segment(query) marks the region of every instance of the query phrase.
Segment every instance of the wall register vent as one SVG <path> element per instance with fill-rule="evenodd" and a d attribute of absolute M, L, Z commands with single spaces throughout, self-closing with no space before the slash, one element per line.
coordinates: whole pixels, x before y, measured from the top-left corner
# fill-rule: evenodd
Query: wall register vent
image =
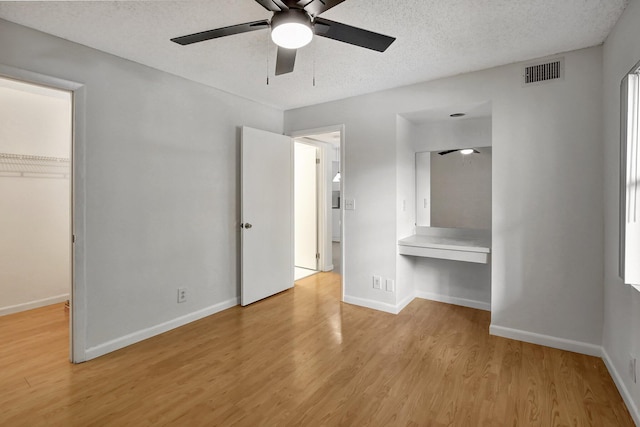
<path fill-rule="evenodd" d="M 553 80 L 564 79 L 564 57 L 550 62 L 531 64 L 525 66 L 523 76 L 525 85 Z"/>

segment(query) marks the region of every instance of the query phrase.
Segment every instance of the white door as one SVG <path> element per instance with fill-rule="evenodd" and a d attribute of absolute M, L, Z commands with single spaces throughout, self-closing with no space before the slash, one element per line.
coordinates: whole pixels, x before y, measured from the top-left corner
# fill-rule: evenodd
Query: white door
<path fill-rule="evenodd" d="M 294 194 L 295 218 L 295 266 L 312 270 L 317 270 L 318 239 L 317 208 L 317 147 L 297 142 L 295 142 L 295 190 Z"/>
<path fill-rule="evenodd" d="M 294 286 L 293 227 L 293 141 L 289 137 L 243 126 L 241 146 L 241 235 L 241 305 L 247 305 L 290 288 Z"/>

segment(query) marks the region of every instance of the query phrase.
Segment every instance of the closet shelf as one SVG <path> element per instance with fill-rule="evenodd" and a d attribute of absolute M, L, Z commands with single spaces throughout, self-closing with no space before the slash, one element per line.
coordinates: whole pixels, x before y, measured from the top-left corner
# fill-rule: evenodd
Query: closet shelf
<path fill-rule="evenodd" d="M 64 158 L 41 156 L 6 153 L 0 153 L 0 177 L 27 177 L 50 178 L 69 178 L 70 174 L 70 158 Z"/>

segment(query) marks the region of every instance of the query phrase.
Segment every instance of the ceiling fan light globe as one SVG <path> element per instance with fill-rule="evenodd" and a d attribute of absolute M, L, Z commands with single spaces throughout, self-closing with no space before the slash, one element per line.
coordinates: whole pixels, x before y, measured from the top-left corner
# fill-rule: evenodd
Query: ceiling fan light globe
<path fill-rule="evenodd" d="M 460 152 L 461 154 L 466 155 L 472 154 L 475 151 L 472 149 L 461 149 Z"/>
<path fill-rule="evenodd" d="M 281 47 L 289 49 L 298 49 L 310 43 L 313 37 L 313 32 L 309 26 L 298 22 L 284 22 L 272 28 L 271 36 L 274 43 Z"/>

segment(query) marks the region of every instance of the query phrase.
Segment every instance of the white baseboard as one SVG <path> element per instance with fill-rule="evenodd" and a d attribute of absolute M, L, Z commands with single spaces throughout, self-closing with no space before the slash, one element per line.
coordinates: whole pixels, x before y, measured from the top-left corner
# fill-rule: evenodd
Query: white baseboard
<path fill-rule="evenodd" d="M 239 298 L 233 298 L 200 310 L 154 326 L 127 335 L 87 349 L 85 353 L 87 361 L 95 358 L 144 340 L 163 333 L 224 310 L 230 308 L 239 304 Z"/>
<path fill-rule="evenodd" d="M 598 357 L 602 357 L 602 347 L 597 345 L 546 335 L 520 330 L 495 325 L 491 324 L 489 330 L 490 334 L 502 337 L 564 350 Z"/>
<path fill-rule="evenodd" d="M 327 266 L 326 266 L 321 270 L 324 272 L 326 272 L 333 271 L 334 267 L 334 266 L 335 265 L 331 264 Z"/>
<path fill-rule="evenodd" d="M 367 299 L 344 295 L 343 302 L 364 307 L 393 314 L 397 314 L 399 311 L 396 305 L 385 303 L 379 301 Z"/>
<path fill-rule="evenodd" d="M 421 291 L 416 291 L 416 297 L 419 298 L 452 304 L 467 307 L 484 310 L 487 311 L 491 311 L 491 307 L 490 303 L 479 301 L 444 295 Z"/>
<path fill-rule="evenodd" d="M 640 412 L 632 397 L 631 393 L 625 385 L 620 374 L 616 369 L 605 348 L 602 346 L 602 358 L 620 393 L 636 425 L 640 427 Z"/>
<path fill-rule="evenodd" d="M 397 304 L 396 307 L 397 313 L 399 313 L 410 303 L 415 299 L 415 295 L 416 294 L 412 293 L 406 297 Z"/>
<path fill-rule="evenodd" d="M 0 308 L 0 316 L 2 316 L 20 312 L 42 307 L 58 303 L 64 302 L 70 299 L 69 293 L 65 294 L 29 302 L 6 307 Z"/>

